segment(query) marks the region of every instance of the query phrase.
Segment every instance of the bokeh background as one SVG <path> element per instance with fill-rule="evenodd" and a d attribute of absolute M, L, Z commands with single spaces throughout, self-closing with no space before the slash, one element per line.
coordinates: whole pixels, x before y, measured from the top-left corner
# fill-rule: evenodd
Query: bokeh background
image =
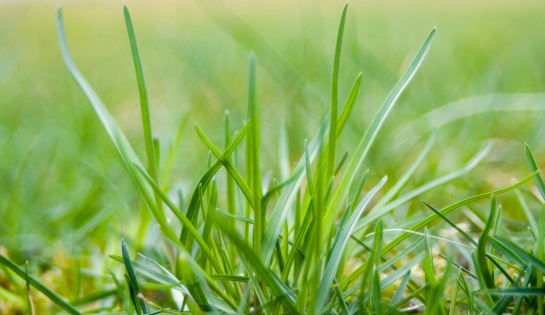
<path fill-rule="evenodd" d="M 414 187 L 459 168 L 492 138 L 494 149 L 476 169 L 451 183 L 422 197 L 440 207 L 473 194 L 503 187 L 529 174 L 522 144 L 529 142 L 538 161 L 545 161 L 545 7 L 544 1 L 351 1 L 348 12 L 340 72 L 340 105 L 344 102 L 358 72 L 364 73 L 355 109 L 339 145 L 339 156 L 354 149 L 375 113 L 432 28 L 437 26 L 437 35 L 424 64 L 397 104 L 366 161 L 371 178 L 399 178 L 421 151 L 431 130 L 436 132 L 437 139 L 430 154 L 409 185 Z M 343 1 L 160 1 L 125 1 L 131 12 L 140 47 L 149 91 L 155 137 L 160 139 L 162 157 L 172 148 L 179 125 L 186 122 L 172 168 L 162 185 L 181 188 L 187 198 L 208 164 L 208 151 L 197 136 L 193 125 L 198 124 L 217 146 L 223 147 L 224 113 L 230 111 L 233 130 L 242 126 L 246 111 L 247 63 L 252 50 L 258 59 L 258 87 L 262 124 L 262 168 L 264 176 L 279 178 L 278 152 L 281 129 L 287 129 L 291 161 L 299 160 L 305 139 L 312 138 L 330 105 L 330 84 L 337 27 Z M 137 238 L 148 215 L 114 147 L 89 104 L 63 64 L 56 37 L 54 1 L 5 1 L 0 1 L 0 248 L 19 263 L 29 260 L 55 263 L 61 266 L 95 264 L 99 270 L 105 256 L 117 251 L 119 237 Z M 137 86 L 120 1 L 62 1 L 68 41 L 75 60 L 142 158 L 144 151 Z M 507 219 L 518 215 L 509 211 L 509 200 L 504 201 Z"/>

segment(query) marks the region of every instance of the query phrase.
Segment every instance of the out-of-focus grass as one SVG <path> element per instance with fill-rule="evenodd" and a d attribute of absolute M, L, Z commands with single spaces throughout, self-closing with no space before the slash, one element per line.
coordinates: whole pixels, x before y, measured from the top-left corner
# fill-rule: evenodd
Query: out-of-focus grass
<path fill-rule="evenodd" d="M 225 110 L 230 110 L 233 124 L 244 120 L 246 107 L 247 58 L 251 49 L 256 53 L 259 69 L 258 90 L 262 119 L 262 168 L 278 175 L 278 138 L 282 123 L 288 129 L 291 162 L 296 161 L 303 151 L 303 139 L 311 137 L 329 107 L 331 72 L 338 15 L 342 2 L 286 1 L 266 3 L 239 0 L 228 5 L 167 1 L 155 2 L 129 1 L 139 41 L 150 98 L 153 125 L 164 150 L 168 150 L 177 127 L 186 115 L 190 116 L 171 180 L 182 187 L 188 196 L 205 168 L 201 157 L 208 154 L 191 125 L 197 123 L 211 134 L 214 143 L 222 143 L 222 121 Z M 6 2 L 0 3 L 0 245 L 18 262 L 39 257 L 60 262 L 58 252 L 68 252 L 71 260 L 81 260 L 82 268 L 102 260 L 101 253 L 110 253 L 120 235 L 135 237 L 139 230 L 141 203 L 118 155 L 88 103 L 74 83 L 61 60 L 56 37 L 53 2 Z M 347 21 L 340 73 L 340 103 L 344 102 L 357 72 L 364 72 L 355 110 L 338 145 L 339 155 L 358 142 L 378 107 L 414 55 L 423 36 L 435 25 L 439 32 L 426 61 L 394 111 L 367 160 L 374 183 L 384 174 L 398 179 L 420 152 L 412 148 L 427 138 L 425 126 L 418 126 L 416 135 L 401 132 L 404 125 L 443 105 L 473 95 L 493 93 L 543 93 L 545 89 L 545 4 L 536 1 L 500 2 L 433 2 L 386 1 L 374 3 L 352 2 Z M 530 142 L 538 163 L 545 158 L 544 120 L 545 94 L 536 95 L 537 111 L 485 113 L 459 120 L 438 130 L 438 139 L 426 164 L 426 174 L 412 178 L 412 186 L 432 180 L 466 162 L 489 137 L 497 140 L 492 153 L 478 168 L 440 192 L 430 192 L 428 200 L 440 195 L 445 205 L 464 196 L 508 185 L 512 176 L 520 179 L 527 174 L 522 142 Z M 67 34 L 74 58 L 137 150 L 144 157 L 137 88 L 120 1 L 75 2 L 64 3 Z"/>

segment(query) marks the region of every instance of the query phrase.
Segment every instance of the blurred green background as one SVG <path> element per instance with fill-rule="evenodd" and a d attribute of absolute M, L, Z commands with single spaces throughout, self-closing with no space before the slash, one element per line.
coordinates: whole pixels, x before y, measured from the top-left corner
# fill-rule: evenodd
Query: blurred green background
<path fill-rule="evenodd" d="M 373 116 L 432 28 L 437 26 L 437 36 L 425 62 L 392 113 L 366 163 L 372 178 L 399 178 L 421 150 L 430 130 L 437 129 L 438 138 L 431 153 L 409 186 L 414 187 L 461 167 L 489 139 L 495 140 L 492 152 L 475 170 L 442 189 L 425 194 L 425 199 L 440 207 L 470 195 L 505 186 L 529 173 L 522 144 L 527 141 L 540 162 L 545 160 L 545 18 L 544 1 L 391 1 L 352 1 L 348 12 L 340 74 L 340 101 L 342 105 L 358 72 L 364 72 L 357 104 L 339 145 L 339 156 L 356 146 Z M 258 59 L 258 86 L 262 125 L 262 174 L 279 178 L 278 151 L 280 129 L 287 128 L 291 161 L 296 162 L 302 152 L 304 139 L 312 137 L 330 105 L 330 81 L 338 21 L 343 1 L 206 1 L 157 1 L 128 1 L 139 42 L 150 95 L 154 132 L 161 142 L 162 153 L 169 150 L 179 125 L 187 115 L 187 124 L 168 185 L 182 188 L 187 198 L 207 166 L 207 150 L 192 127 L 197 123 L 217 146 L 223 147 L 223 112 L 230 110 L 233 129 L 241 127 L 246 108 L 247 62 L 251 50 Z M 137 237 L 142 207 L 136 190 L 115 149 L 85 97 L 70 76 L 63 63 L 58 46 L 55 25 L 55 1 L 0 1 L 0 244 L 16 262 L 37 258 L 58 260 L 62 252 L 72 257 L 93 257 L 82 261 L 100 263 L 102 255 L 114 253 L 120 237 Z M 67 1 L 62 3 L 69 45 L 77 65 L 96 90 L 141 156 L 144 151 L 137 86 L 120 1 Z M 473 115 L 439 126 L 434 125 L 473 109 L 503 109 Z M 434 113 L 431 121 L 421 118 L 431 111 L 455 101 L 483 94 L 494 94 L 484 98 L 476 97 Z M 517 216 L 507 208 L 506 216 Z"/>

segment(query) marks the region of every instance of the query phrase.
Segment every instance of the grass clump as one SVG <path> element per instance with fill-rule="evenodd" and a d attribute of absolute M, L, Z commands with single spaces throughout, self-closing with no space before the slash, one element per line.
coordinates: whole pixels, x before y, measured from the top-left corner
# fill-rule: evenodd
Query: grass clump
<path fill-rule="evenodd" d="M 196 126 L 196 133 L 211 153 L 203 161 L 207 168 L 189 196 L 173 190 L 160 176 L 170 165 L 160 163 L 160 142 L 153 135 L 150 106 L 139 48 L 129 10 L 123 7 L 139 92 L 146 162 L 142 162 L 107 108 L 76 66 L 69 51 L 60 6 L 57 11 L 57 29 L 62 56 L 69 71 L 88 99 L 118 152 L 158 230 L 155 248 L 142 248 L 146 255 L 130 256 L 130 246 L 121 240 L 120 255 L 110 255 L 116 270 L 124 270 L 124 282 L 109 268 L 96 278 L 107 277 L 109 284 L 97 292 L 87 292 L 83 298 L 69 302 L 2 255 L 0 259 L 5 275 L 11 275 L 14 286 L 20 285 L 15 275 L 27 283 L 27 294 L 32 287 L 45 295 L 59 307 L 72 314 L 83 314 L 78 305 L 94 305 L 87 312 L 121 312 L 141 314 L 227 313 L 234 314 L 393 314 L 416 311 L 430 314 L 532 312 L 543 314 L 545 212 L 542 207 L 538 224 L 530 210 L 525 210 L 530 227 L 523 232 L 501 229 L 503 208 L 497 202 L 497 196 L 518 189 L 533 178 L 541 196 L 545 198 L 545 186 L 530 148 L 526 146 L 530 175 L 508 187 L 472 196 L 438 210 L 424 201 L 420 211 L 397 215 L 396 211 L 424 193 L 462 176 L 474 168 L 490 152 L 490 145 L 483 146 L 462 168 L 408 191 L 403 190 L 432 149 L 436 136 L 432 133 L 418 158 L 400 179 L 388 186 L 388 175 L 379 180 L 369 179 L 365 163 L 389 114 L 422 64 L 432 44 L 436 30 L 431 31 L 351 151 L 338 159 L 337 143 L 356 103 L 362 75 L 357 76 L 343 106 L 339 106 L 339 72 L 348 3 L 342 9 L 335 50 L 331 82 L 331 105 L 312 141 L 305 141 L 303 154 L 289 174 L 280 180 L 263 175 L 261 133 L 257 58 L 252 54 L 249 59 L 247 114 L 238 131 L 232 134 L 230 116 L 226 114 L 223 152 Z M 483 223 L 481 230 L 469 231 L 447 216 L 466 208 Z M 479 211 L 474 205 L 477 200 L 487 200 L 491 201 L 488 211 Z M 32 299 L 29 294 L 27 310 L 33 312 Z M 448 238 L 440 234 L 445 229 L 452 232 Z M 220 180 L 222 167 L 226 172 L 225 181 Z M 282 163 L 289 165 L 289 158 L 284 155 Z M 522 206 L 527 198 L 519 193 Z"/>

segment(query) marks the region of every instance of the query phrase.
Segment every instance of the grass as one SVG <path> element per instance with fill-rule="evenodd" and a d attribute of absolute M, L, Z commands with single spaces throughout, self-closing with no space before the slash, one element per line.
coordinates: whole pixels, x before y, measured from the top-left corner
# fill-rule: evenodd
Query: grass
<path fill-rule="evenodd" d="M 396 42 L 409 51 L 396 67 L 402 72 L 394 75 L 367 47 L 363 54 L 374 60 L 366 71 L 378 71 L 371 84 L 363 72 L 348 73 L 344 68 L 358 64 L 355 53 L 349 4 L 342 7 L 335 41 L 328 40 L 331 59 L 313 63 L 313 73 L 304 73 L 290 62 L 294 55 L 286 54 L 229 10 L 221 13 L 205 5 L 199 8 L 238 44 L 256 52 L 242 54 L 247 61 L 247 95 L 230 93 L 233 83 L 206 86 L 205 92 L 217 85 L 221 101 L 247 102 L 245 115 L 238 105 L 225 112 L 208 103 L 218 95 L 208 92 L 209 99 L 194 99 L 202 109 L 192 111 L 197 119 L 177 118 L 168 139 L 157 135 L 169 128 L 154 118 L 157 97 L 146 82 L 149 69 L 145 49 L 141 49 L 139 19 L 132 20 L 127 5 L 123 9 L 129 49 L 140 103 L 140 113 L 125 120 L 101 99 L 101 85 L 85 78 L 90 66 L 73 60 L 70 27 L 65 27 L 62 6 L 57 6 L 56 31 L 66 71 L 87 98 L 79 120 L 85 124 L 66 144 L 48 152 L 42 144 L 49 131 L 24 150 L 23 159 L 16 159 L 20 138 L 33 139 L 26 130 L 19 136 L 8 122 L 4 124 L 9 135 L 4 142 L 7 191 L 1 210 L 0 237 L 6 240 L 0 258 L 0 312 L 54 313 L 173 314 L 195 313 L 270 314 L 394 314 L 412 312 L 433 314 L 482 313 L 543 314 L 545 211 L 543 207 L 545 188 L 538 162 L 528 144 L 518 143 L 494 129 L 504 129 L 539 144 L 540 125 L 527 119 L 516 124 L 516 114 L 498 128 L 493 123 L 503 112 L 543 112 L 543 94 L 504 89 L 455 101 L 444 97 L 446 105 L 430 107 L 424 114 L 409 106 L 421 100 L 411 90 L 424 83 L 432 96 L 436 78 L 426 65 L 441 34 L 433 28 L 412 43 Z M 503 151 L 516 146 L 521 168 L 509 173 L 520 180 L 504 179 L 510 155 L 479 140 L 492 137 Z M 373 86 L 389 86 L 379 107 L 362 115 L 361 102 L 376 101 Z M 99 149 L 91 162 L 67 154 L 71 145 Z M 222 82 L 215 68 L 196 58 L 202 68 L 197 79 Z M 48 203 L 40 193 L 49 193 L 55 206 L 41 213 L 24 211 Z M 328 73 L 329 89 L 319 89 L 314 78 Z M 106 132 L 96 139 L 84 129 L 99 124 Z M 177 165 L 182 164 L 190 184 L 179 185 Z M 63 173 L 63 162 L 77 160 L 77 170 Z M 59 179 L 66 191 L 58 193 L 47 185 Z M 187 122 L 200 121 L 194 132 L 184 129 Z M 288 116 L 282 124 L 274 115 L 283 110 Z M 35 160 L 41 157 L 55 166 L 48 168 Z M 24 189 L 29 180 L 38 182 L 29 192 Z M 63 242 L 47 253 L 44 248 L 57 242 Z M 77 94 L 72 83 L 63 92 Z M 13 115 L 31 115 L 26 112 L 9 111 Z M 186 142 L 192 133 L 199 142 Z M 209 56 L 220 54 L 221 50 L 211 49 Z M 199 123 L 204 114 L 211 121 Z M 188 89 L 199 84 L 188 81 Z"/>

